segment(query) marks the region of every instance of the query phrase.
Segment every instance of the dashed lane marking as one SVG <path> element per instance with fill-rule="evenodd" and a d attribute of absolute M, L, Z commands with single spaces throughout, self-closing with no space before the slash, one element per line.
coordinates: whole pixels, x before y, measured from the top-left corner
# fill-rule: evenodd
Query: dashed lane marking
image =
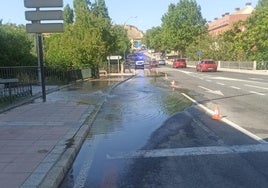
<path fill-rule="evenodd" d="M 268 90 L 268 88 L 264 87 L 257 86 L 253 85 L 244 84 L 244 86 L 256 88 L 266 90 Z"/>
<path fill-rule="evenodd" d="M 264 79 L 258 78 L 248 78 L 251 80 L 255 80 L 262 81 Z"/>
<path fill-rule="evenodd" d="M 266 94 L 258 92 L 253 91 L 249 91 L 250 93 L 260 95 L 261 96 L 265 96 Z"/>
<path fill-rule="evenodd" d="M 224 85 L 226 84 L 218 82 L 216 83 L 219 85 L 225 86 Z"/>
<path fill-rule="evenodd" d="M 241 88 L 234 86 L 229 86 L 234 89 L 240 90 Z"/>

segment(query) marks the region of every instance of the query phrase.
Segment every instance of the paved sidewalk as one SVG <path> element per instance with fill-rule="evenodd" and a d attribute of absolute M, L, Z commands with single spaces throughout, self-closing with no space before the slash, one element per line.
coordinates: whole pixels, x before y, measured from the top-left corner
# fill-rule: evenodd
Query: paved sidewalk
<path fill-rule="evenodd" d="M 36 187 L 51 188 L 57 187 L 67 172 L 80 148 L 86 136 L 97 113 L 106 99 L 100 96 L 99 101 L 93 105 L 78 103 L 71 101 L 56 101 L 42 102 L 41 98 L 32 103 L 28 103 L 20 106 L 16 106 L 0 114 L 0 187 L 9 188 L 34 188 Z M 119 84 L 132 77 L 128 76 L 117 79 L 117 83 L 110 86 L 109 92 Z M 35 87 L 33 90 L 33 98 L 41 97 L 41 87 Z M 46 87 L 47 93 L 58 90 L 60 87 L 52 86 Z"/>
<path fill-rule="evenodd" d="M 27 188 L 40 187 L 56 187 L 67 171 L 69 166 L 80 148 L 84 137 L 87 134 L 90 127 L 90 117 L 95 117 L 97 105 L 88 105 L 80 104 L 70 101 L 52 101 L 43 103 L 42 100 L 37 100 L 38 102 L 22 105 L 7 111 L 0 114 L 0 183 L 1 187 L 10 188 L 14 188 L 23 187 Z M 33 89 L 34 94 L 40 94 L 41 88 L 37 87 Z M 59 171 L 50 173 L 57 164 Z M 64 154 L 69 161 L 61 161 Z M 58 88 L 54 86 L 45 88 L 48 90 Z M 70 150 L 71 146 L 74 148 Z"/>
<path fill-rule="evenodd" d="M 34 103 L 18 107 L 4 113 L 0 114 L 0 183 L 1 187 L 9 188 L 26 187 L 37 187 L 49 171 L 68 147 L 73 137 L 81 127 L 88 117 L 93 111 L 95 107 L 81 104 L 77 104 L 73 102 L 61 102 Z"/>

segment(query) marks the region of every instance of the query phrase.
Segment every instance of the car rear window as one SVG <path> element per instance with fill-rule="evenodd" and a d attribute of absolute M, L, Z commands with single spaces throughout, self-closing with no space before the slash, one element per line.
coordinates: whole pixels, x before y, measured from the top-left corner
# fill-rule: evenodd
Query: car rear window
<path fill-rule="evenodd" d="M 213 61 L 206 61 L 203 63 L 208 64 L 215 64 L 215 62 Z"/>
<path fill-rule="evenodd" d="M 181 61 L 185 62 L 187 60 L 183 59 L 176 59 L 176 61 Z"/>

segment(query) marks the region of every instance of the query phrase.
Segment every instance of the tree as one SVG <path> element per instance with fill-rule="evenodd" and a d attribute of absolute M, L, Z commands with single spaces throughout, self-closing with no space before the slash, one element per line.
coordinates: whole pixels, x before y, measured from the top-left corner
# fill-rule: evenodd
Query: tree
<path fill-rule="evenodd" d="M 100 16 L 106 19 L 111 20 L 109 16 L 108 9 L 106 6 L 106 4 L 104 0 L 97 0 L 96 2 L 92 4 L 92 8 L 91 10 L 95 16 Z"/>
<path fill-rule="evenodd" d="M 268 5 L 268 0 L 259 0 L 257 5 L 256 8 L 257 9 L 259 9 L 263 7 L 267 7 Z"/>
<path fill-rule="evenodd" d="M 111 33 L 112 39 L 111 44 L 114 44 L 111 47 L 111 51 L 110 49 L 111 55 L 116 54 L 120 55 L 125 56 L 125 54 L 129 52 L 131 47 L 131 42 L 128 37 L 126 30 L 120 25 L 115 25 L 113 26 L 112 26 L 110 31 Z"/>
<path fill-rule="evenodd" d="M 98 67 L 102 65 L 106 60 L 106 57 L 114 53 L 123 53 L 124 49 L 123 44 L 129 44 L 129 41 L 123 28 L 113 27 L 108 16 L 103 15 L 101 7 L 105 7 L 105 3 L 100 3 L 97 7 L 97 4 L 90 4 L 89 1 L 83 0 L 74 0 L 74 4 L 75 20 L 73 24 L 70 24 L 65 27 L 65 32 L 61 34 L 55 34 L 45 40 L 46 41 L 45 50 L 46 60 L 49 65 L 59 65 L 68 68 L 78 68 L 89 67 L 96 71 L 95 77 L 98 71 Z M 98 10 L 101 12 L 97 14 Z"/>
<path fill-rule="evenodd" d="M 70 8 L 69 4 L 67 4 L 64 9 L 64 13 L 63 11 L 64 15 L 64 23 L 67 24 L 72 24 L 74 21 L 74 13 L 72 9 Z"/>
<path fill-rule="evenodd" d="M 259 3 L 256 9 L 253 13 L 251 17 L 248 18 L 244 24 L 245 24 L 245 31 L 240 33 L 236 38 L 239 42 L 239 48 L 243 50 L 243 51 L 247 53 L 247 58 L 253 60 L 261 61 L 266 60 L 267 62 L 268 58 L 268 39 L 267 41 L 268 35 L 267 31 L 268 29 L 268 1 L 262 0 L 263 1 L 259 1 Z"/>
<path fill-rule="evenodd" d="M 170 4 L 167 12 L 162 18 L 162 25 L 164 34 L 162 35 L 166 43 L 166 48 L 172 49 L 179 52 L 182 57 L 185 54 L 186 48 L 189 44 L 193 43 L 196 38 L 196 36 L 200 35 L 206 31 L 206 21 L 202 18 L 200 5 L 199 7 L 195 0 L 182 0 L 175 4 Z"/>
<path fill-rule="evenodd" d="M 18 26 L 14 24 L 0 24 L 0 66 L 18 66 L 35 65 L 36 61 L 35 57 L 32 53 L 33 46 L 34 42 L 34 38 L 30 36 L 26 33 L 25 26 L 21 25 Z"/>
<path fill-rule="evenodd" d="M 162 38 L 162 32 L 161 27 L 154 27 L 151 29 L 147 30 L 143 40 L 147 47 L 151 49 L 157 50 L 157 51 L 161 50 L 159 51 L 165 50 L 165 48 L 163 48 L 162 41 L 163 43 Z"/>

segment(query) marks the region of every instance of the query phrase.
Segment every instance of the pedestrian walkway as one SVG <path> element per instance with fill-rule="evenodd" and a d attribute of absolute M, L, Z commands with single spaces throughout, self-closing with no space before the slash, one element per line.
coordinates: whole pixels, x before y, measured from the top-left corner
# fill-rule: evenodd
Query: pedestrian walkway
<path fill-rule="evenodd" d="M 59 102 L 34 103 L 18 107 L 4 113 L 0 114 L 0 183 L 1 187 L 11 188 L 24 187 L 37 187 L 44 178 L 48 172 L 56 163 L 60 156 L 63 154 L 71 140 L 80 128 L 87 118 L 94 110 L 94 106 L 91 106 L 69 102 Z"/>
<path fill-rule="evenodd" d="M 37 187 L 50 188 L 57 187 L 67 172 L 80 148 L 85 137 L 88 133 L 95 116 L 105 100 L 101 95 L 94 105 L 85 104 L 72 101 L 60 100 L 43 102 L 39 99 L 32 103 L 27 102 L 26 104 L 14 107 L 0 114 L 0 187 L 11 188 L 33 188 Z M 33 87 L 33 98 L 42 97 L 42 91 L 40 85 Z M 59 90 L 62 87 L 52 86 L 46 86 L 47 93 Z M 131 77 L 127 76 L 119 79 L 114 83 L 119 83 Z M 112 84 L 110 90 L 118 84 Z"/>
<path fill-rule="evenodd" d="M 88 132 L 90 125 L 90 118 L 95 115 L 99 106 L 93 105 L 81 104 L 71 101 L 56 101 L 42 102 L 42 100 L 36 100 L 35 102 L 22 105 L 4 112 L 0 114 L 0 183 L 1 187 L 10 188 L 15 188 L 22 187 L 26 188 L 41 187 L 55 187 L 64 176 L 68 166 L 72 163 L 72 160 L 82 144 L 83 138 Z M 33 96 L 41 95 L 41 87 L 33 87 Z M 55 86 L 50 86 L 45 88 L 48 91 L 59 89 Z M 66 161 L 59 160 L 65 155 Z"/>

